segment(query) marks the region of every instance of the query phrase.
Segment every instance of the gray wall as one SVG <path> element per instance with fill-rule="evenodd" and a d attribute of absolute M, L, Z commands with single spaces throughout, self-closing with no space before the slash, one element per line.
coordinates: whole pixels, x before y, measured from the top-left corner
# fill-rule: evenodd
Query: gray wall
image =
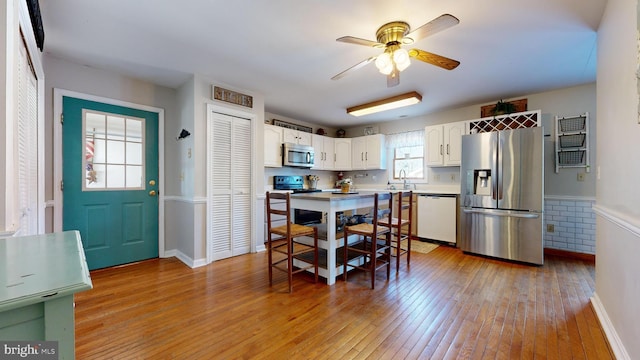
<path fill-rule="evenodd" d="M 54 147 L 53 140 L 54 128 L 53 109 L 53 89 L 57 88 L 144 105 L 157 107 L 165 109 L 165 129 L 177 119 L 176 102 L 176 90 L 156 85 L 147 82 L 121 75 L 117 73 L 80 65 L 50 56 L 45 56 L 43 64 L 45 73 L 45 81 L 46 85 L 45 94 L 45 150 L 45 197 L 46 201 L 51 201 L 54 195 L 53 172 Z M 165 144 L 170 144 L 172 136 L 175 140 L 175 137 L 171 131 L 165 131 Z M 171 249 L 172 245 L 168 239 L 169 243 L 165 243 L 165 248 Z M 51 224 L 52 220 L 47 217 L 47 224 Z M 52 211 L 47 211 L 47 216 L 52 216 Z M 48 228 L 46 232 L 50 232 L 54 229 Z"/>
<path fill-rule="evenodd" d="M 578 168 L 560 169 L 559 173 L 555 174 L 554 140 L 554 116 L 570 116 L 589 112 L 591 135 L 590 139 L 591 151 L 591 170 L 595 169 L 597 159 L 595 150 L 597 117 L 596 110 L 596 83 L 519 96 L 509 100 L 527 98 L 529 110 L 542 110 L 542 124 L 549 137 L 545 137 L 545 195 L 573 196 L 595 198 L 595 171 L 586 174 L 584 182 L 577 182 L 577 173 L 585 172 L 584 168 Z M 426 126 L 475 119 L 480 118 L 480 107 L 487 104 L 478 104 L 418 117 L 373 124 L 378 129 L 378 133 L 389 134 L 422 129 Z M 429 183 L 436 185 L 451 185 L 450 174 L 455 176 L 455 183 L 459 183 L 459 167 L 449 168 L 432 168 Z M 362 184 L 386 184 L 387 175 L 385 171 L 368 172 L 368 177 L 356 180 Z M 365 126 L 347 128 L 347 137 L 353 137 L 363 135 Z M 434 179 L 433 174 L 440 174 L 440 182 Z M 376 175 L 377 182 L 372 180 L 372 175 Z"/>

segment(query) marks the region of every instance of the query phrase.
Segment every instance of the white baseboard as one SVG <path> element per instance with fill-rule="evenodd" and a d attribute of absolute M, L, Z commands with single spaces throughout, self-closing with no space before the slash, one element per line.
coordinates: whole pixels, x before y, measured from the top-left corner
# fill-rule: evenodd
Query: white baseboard
<path fill-rule="evenodd" d="M 160 258 L 178 257 L 177 256 L 177 250 L 173 249 L 174 250 L 165 250 L 163 255 L 162 253 L 160 256 Z"/>
<path fill-rule="evenodd" d="M 193 262 L 192 268 L 195 268 L 207 265 L 207 260 L 204 258 L 200 259 L 198 259 Z"/>
<path fill-rule="evenodd" d="M 175 257 L 191 268 L 195 268 L 207 265 L 206 259 L 198 259 L 194 260 L 177 249 L 172 249 L 174 250 L 169 250 L 165 251 L 163 257 Z"/>
<path fill-rule="evenodd" d="M 621 360 L 631 360 L 624 346 L 608 316 L 605 309 L 596 292 L 594 294 L 590 299 L 595 312 L 605 333 L 607 339 L 616 359 Z"/>

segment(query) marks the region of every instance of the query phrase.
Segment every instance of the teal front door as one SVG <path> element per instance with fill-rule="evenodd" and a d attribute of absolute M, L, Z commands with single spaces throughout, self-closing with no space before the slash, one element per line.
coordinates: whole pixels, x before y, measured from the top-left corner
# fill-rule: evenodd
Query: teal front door
<path fill-rule="evenodd" d="M 90 269 L 103 268 L 158 257 L 158 147 L 158 113 L 64 96 L 63 102 L 63 230 L 79 230 L 87 260 Z"/>

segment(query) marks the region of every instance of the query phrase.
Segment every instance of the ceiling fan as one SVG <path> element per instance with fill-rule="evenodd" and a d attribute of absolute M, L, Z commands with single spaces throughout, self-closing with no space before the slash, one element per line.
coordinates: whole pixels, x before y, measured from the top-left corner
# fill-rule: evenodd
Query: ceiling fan
<path fill-rule="evenodd" d="M 408 50 L 402 49 L 402 45 L 407 45 L 455 25 L 460 22 L 457 18 L 449 14 L 444 14 L 412 31 L 408 23 L 401 21 L 394 21 L 381 26 L 376 33 L 376 41 L 349 36 L 339 37 L 336 41 L 379 48 L 384 48 L 384 52 L 379 55 L 370 57 L 334 76 L 331 80 L 336 80 L 341 78 L 353 71 L 361 68 L 373 61 L 380 72 L 387 75 L 387 86 L 392 87 L 399 84 L 399 73 L 408 67 L 412 58 L 449 70 L 455 69 L 461 62 L 416 48 Z"/>

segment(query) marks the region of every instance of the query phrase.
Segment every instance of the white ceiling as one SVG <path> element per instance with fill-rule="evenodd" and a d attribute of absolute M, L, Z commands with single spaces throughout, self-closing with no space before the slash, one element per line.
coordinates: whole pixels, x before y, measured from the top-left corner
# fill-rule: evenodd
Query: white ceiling
<path fill-rule="evenodd" d="M 45 52 L 50 55 L 93 67 L 111 70 L 169 87 L 179 87 L 193 74 L 200 74 L 237 88 L 259 92 L 265 96 L 266 111 L 335 128 L 415 116 L 467 105 L 492 102 L 551 89 L 593 82 L 596 75 L 596 34 L 607 0 L 431 0 L 427 1 L 331 0 L 237 0 L 229 1 L 207 0 L 170 1 L 146 0 L 56 0 L 40 2 L 45 32 Z M 452 72 L 416 60 L 401 74 L 399 87 L 387 88 L 385 76 L 377 72 L 373 63 L 339 80 L 331 80 L 332 76 L 381 51 L 373 48 L 337 42 L 336 38 L 347 35 L 373 40 L 378 26 L 391 21 L 404 20 L 414 29 L 444 13 L 449 13 L 460 19 L 460 24 L 418 41 L 411 46 L 458 60 L 462 64 Z M 345 108 L 415 90 L 423 95 L 423 103 L 406 108 L 357 118 L 346 114 Z"/>

